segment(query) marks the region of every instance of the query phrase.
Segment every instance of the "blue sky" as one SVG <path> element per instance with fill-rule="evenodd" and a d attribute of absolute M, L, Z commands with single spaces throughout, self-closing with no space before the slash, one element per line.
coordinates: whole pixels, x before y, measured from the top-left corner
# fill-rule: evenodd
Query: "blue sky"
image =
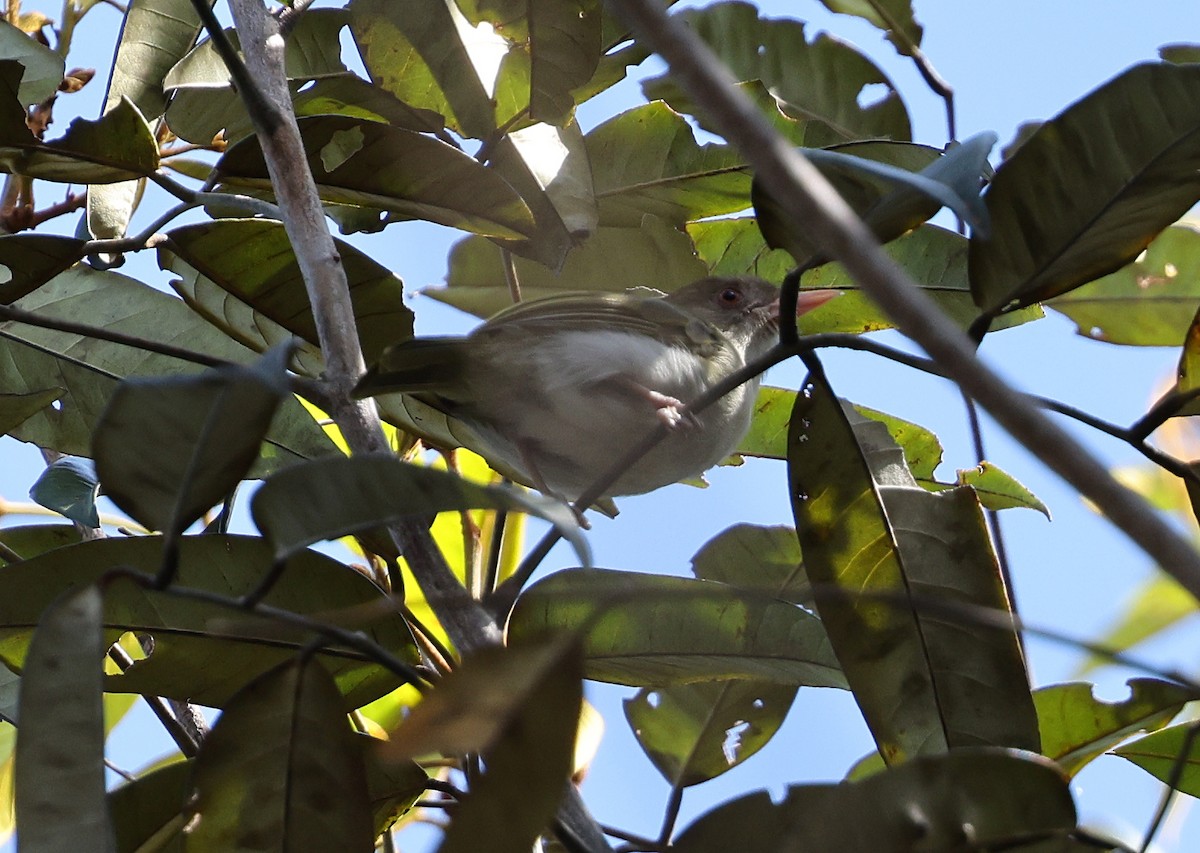
<path fill-rule="evenodd" d="M 1132 64 L 1156 59 L 1160 44 L 1200 41 L 1200 5 L 1188 0 L 1067 2 L 949 3 L 917 0 L 916 15 L 925 26 L 924 51 L 955 90 L 960 137 L 994 129 L 1004 145 L 1021 122 L 1047 118 Z M 1052 508 L 1054 522 L 1022 509 L 1003 514 L 1019 600 L 1026 618 L 1084 638 L 1095 634 L 1118 612 L 1123 598 L 1151 570 L 1146 559 L 1003 434 L 988 430 L 988 456 L 1035 491 Z M 791 524 L 782 464 L 751 462 L 742 468 L 715 471 L 707 491 L 676 485 L 653 495 L 624 500 L 618 520 L 597 520 L 591 539 L 598 565 L 640 571 L 687 572 L 689 558 L 704 541 L 732 523 Z M 1172 350 L 1119 348 L 1077 337 L 1070 322 L 1053 318 L 989 338 L 982 354 L 1024 389 L 1066 400 L 1115 422 L 1128 422 L 1143 411 L 1156 385 L 1175 368 Z M 805 690 L 776 741 L 741 767 L 686 794 L 681 823 L 727 797 L 765 785 L 777 792 L 788 782 L 837 780 L 871 744 L 849 695 L 835 691 Z M 837 392 L 847 398 L 917 421 L 937 431 L 948 451 L 942 474 L 973 464 L 960 401 L 951 387 L 873 358 L 856 355 L 829 356 L 829 369 Z M 588 690 L 609 724 L 601 753 L 583 789 L 600 820 L 650 835 L 656 834 L 668 789 L 632 740 L 619 706 L 626 690 L 599 686 Z M 766 15 L 799 17 L 856 44 L 887 71 L 906 99 L 918 141 L 939 145 L 946 141 L 943 105 L 872 27 L 852 19 L 828 14 L 816 0 L 764 3 Z M 1081 775 L 1073 787 L 1083 817 L 1136 833 L 1152 815 L 1158 788 L 1146 775 L 1118 758 L 1103 758 Z M 440 283 L 445 273 L 445 249 L 455 236 L 439 229 L 405 224 L 358 245 L 399 272 L 411 289 Z M 35 449 L 0 438 L 0 497 L 20 501 L 41 466 Z M 148 715 L 138 714 L 120 728 L 112 743 L 118 762 L 134 768 L 168 743 Z M 1069 679 L 1080 655 L 1035 640 L 1029 646 L 1038 685 Z M 413 300 L 421 333 L 465 330 L 473 321 L 419 296 Z M 631 81 L 579 114 L 585 130 L 619 109 L 640 102 L 640 89 Z M 1164 666 L 1192 667 L 1195 632 L 1184 630 L 1147 651 Z M 1200 820 L 1181 820 L 1159 836 L 1162 850 L 1200 849 Z M 70 64 L 93 65 L 104 75 L 112 36 L 91 38 Z M 1079 435 L 1114 465 L 1140 460 L 1127 448 L 1082 430 Z M 1101 673 L 1102 695 L 1119 699 L 1125 673 Z M 767 381 L 796 388 L 801 374 L 785 366 L 771 373 Z M 95 116 L 104 87 L 98 78 L 84 95 L 97 105 L 83 113 Z M 92 14 L 115 29 L 118 13 L 103 7 Z M 570 565 L 570 552 L 557 548 L 547 565 Z M 25 2 L 22 6 L 57 14 L 57 3 Z M 658 74 L 659 66 L 650 61 L 644 71 Z"/>

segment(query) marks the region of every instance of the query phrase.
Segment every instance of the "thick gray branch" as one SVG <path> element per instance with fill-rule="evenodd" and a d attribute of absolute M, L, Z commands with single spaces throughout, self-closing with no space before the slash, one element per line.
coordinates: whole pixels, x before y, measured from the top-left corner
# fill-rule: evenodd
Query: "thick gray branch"
<path fill-rule="evenodd" d="M 286 229 L 307 288 L 326 365 L 326 380 L 333 409 L 330 414 L 354 452 L 386 452 L 388 447 L 373 403 L 351 400 L 350 391 L 365 370 L 346 278 L 308 165 L 283 71 L 284 43 L 275 20 L 267 12 L 261 0 L 229 0 L 249 76 L 267 109 L 250 111 Z M 499 641 L 499 631 L 493 620 L 456 579 L 425 528 L 418 523 L 400 523 L 392 531 L 429 602 L 460 652 Z"/>
<path fill-rule="evenodd" d="M 1200 599 L 1200 554 L 1139 497 L 1116 482 L 1091 454 L 977 359 L 973 344 L 883 251 L 871 233 L 812 165 L 769 127 L 764 117 L 734 86 L 735 81 L 705 44 L 680 22 L 669 17 L 656 0 L 610 0 L 613 6 L 632 26 L 637 36 L 666 60 L 675 79 L 700 106 L 722 134 L 741 151 L 758 176 L 797 222 L 804 222 L 825 252 L 840 261 L 863 289 L 885 311 L 902 332 L 919 344 L 968 395 L 978 401 L 1004 428 L 1048 466 L 1100 508 L 1107 517 L 1194 595 Z"/>

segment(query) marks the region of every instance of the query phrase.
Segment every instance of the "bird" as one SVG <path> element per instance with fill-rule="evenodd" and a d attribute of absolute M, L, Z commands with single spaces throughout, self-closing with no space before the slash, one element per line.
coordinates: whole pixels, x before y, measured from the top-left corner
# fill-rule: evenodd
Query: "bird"
<path fill-rule="evenodd" d="M 640 494 L 699 475 L 734 451 L 749 428 L 760 380 L 753 378 L 695 414 L 685 406 L 716 383 L 769 350 L 778 336 L 779 288 L 758 278 L 709 276 L 665 295 L 644 288 L 617 293 L 565 293 L 515 304 L 499 312 L 465 337 L 416 337 L 387 348 L 354 389 L 357 399 L 401 391 L 466 424 L 476 436 L 483 456 L 522 473 L 528 484 L 567 501 L 578 499 L 619 457 L 661 423 L 669 434 L 607 488 L 601 498 Z M 801 291 L 796 314 L 809 312 L 838 294 L 836 290 Z"/>

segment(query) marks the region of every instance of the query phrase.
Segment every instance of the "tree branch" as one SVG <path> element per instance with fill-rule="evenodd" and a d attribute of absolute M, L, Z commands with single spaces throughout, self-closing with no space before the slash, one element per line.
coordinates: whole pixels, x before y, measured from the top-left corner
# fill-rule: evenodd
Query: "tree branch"
<path fill-rule="evenodd" d="M 680 85 L 705 111 L 722 135 L 739 149 L 766 187 L 794 220 L 802 223 L 826 252 L 841 262 L 863 289 L 881 307 L 903 333 L 920 345 L 957 384 L 1033 454 L 1090 500 L 1119 528 L 1200 600 L 1200 554 L 1136 494 L 1117 483 L 1096 458 L 978 359 L 971 341 L 882 250 L 874 236 L 810 163 L 775 132 L 755 107 L 735 86 L 735 81 L 709 48 L 691 31 L 652 0 L 611 0 L 614 8 L 631 24 L 637 36 L 663 56 Z"/>
<path fill-rule="evenodd" d="M 286 229 L 306 285 L 326 366 L 326 379 L 333 405 L 330 413 L 353 452 L 387 452 L 387 444 L 374 404 L 352 400 L 349 392 L 365 370 L 345 273 L 328 227 L 297 126 L 284 71 L 283 42 L 277 23 L 267 12 L 261 0 L 229 0 L 246 66 L 231 58 L 230 71 L 250 111 Z M 500 631 L 487 612 L 472 599 L 453 574 L 424 526 L 405 521 L 390 528 L 425 594 L 456 646 L 462 651 L 500 642 Z M 224 34 L 202 0 L 192 0 L 218 48 Z"/>

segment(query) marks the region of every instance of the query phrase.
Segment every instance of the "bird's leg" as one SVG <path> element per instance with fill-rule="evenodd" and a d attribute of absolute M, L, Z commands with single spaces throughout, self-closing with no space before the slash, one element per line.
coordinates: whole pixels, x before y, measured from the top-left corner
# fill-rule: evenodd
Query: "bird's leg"
<path fill-rule="evenodd" d="M 627 376 L 616 378 L 621 387 L 632 392 L 637 396 L 654 406 L 657 419 L 668 429 L 689 428 L 697 424 L 696 418 L 686 411 L 686 404 L 681 400 L 648 387 Z"/>

